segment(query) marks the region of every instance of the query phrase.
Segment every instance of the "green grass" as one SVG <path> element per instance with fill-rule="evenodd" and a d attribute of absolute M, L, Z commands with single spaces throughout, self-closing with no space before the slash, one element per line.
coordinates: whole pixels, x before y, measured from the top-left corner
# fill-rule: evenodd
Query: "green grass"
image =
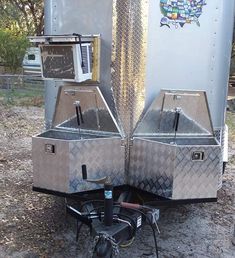
<path fill-rule="evenodd" d="M 22 89 L 11 89 L 13 90 L 0 89 L 0 103 L 4 104 L 5 105 L 10 105 L 29 106 L 43 106 L 44 104 L 44 95 L 43 88 L 41 87 L 34 87 L 36 88 L 30 87 L 25 87 Z"/>
<path fill-rule="evenodd" d="M 229 112 L 227 112 L 226 123 L 228 125 L 229 131 L 229 138 L 230 140 L 235 141 L 235 113 Z"/>

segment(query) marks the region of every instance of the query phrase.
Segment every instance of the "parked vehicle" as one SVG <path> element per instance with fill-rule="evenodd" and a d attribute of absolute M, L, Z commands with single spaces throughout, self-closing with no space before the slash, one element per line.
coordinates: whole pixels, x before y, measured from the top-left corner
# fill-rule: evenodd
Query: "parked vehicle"
<path fill-rule="evenodd" d="M 27 49 L 22 63 L 23 69 L 23 74 L 28 75 L 41 76 L 41 59 L 40 52 L 38 47 L 31 47 Z"/>

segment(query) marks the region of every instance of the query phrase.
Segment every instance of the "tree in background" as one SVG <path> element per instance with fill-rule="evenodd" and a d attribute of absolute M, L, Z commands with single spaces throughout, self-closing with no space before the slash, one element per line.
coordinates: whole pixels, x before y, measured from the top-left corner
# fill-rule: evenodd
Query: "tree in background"
<path fill-rule="evenodd" d="M 44 0 L 0 0 L 0 28 L 5 29 L 12 29 L 21 31 L 29 35 L 39 35 L 43 33 L 44 25 L 43 18 L 44 20 L 44 11 L 43 6 Z"/>
<path fill-rule="evenodd" d="M 42 0 L 0 0 L 0 63 L 7 68 L 8 71 L 15 73 L 19 67 L 21 67 L 24 56 L 27 48 L 30 45 L 27 39 L 27 35 L 40 35 L 43 33 L 44 25 L 44 11 L 43 7 L 44 1 Z"/>
<path fill-rule="evenodd" d="M 27 48 L 30 44 L 26 36 L 27 35 L 22 34 L 17 31 L 5 29 L 5 30 L 0 29 L 0 58 L 2 61 L 4 65 L 10 72 L 15 73 L 20 66 L 21 68 L 22 61 L 25 54 L 25 52 Z"/>

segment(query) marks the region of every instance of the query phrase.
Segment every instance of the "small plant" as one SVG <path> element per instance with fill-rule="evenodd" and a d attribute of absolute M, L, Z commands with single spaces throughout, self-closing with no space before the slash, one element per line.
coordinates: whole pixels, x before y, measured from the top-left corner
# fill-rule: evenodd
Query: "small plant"
<path fill-rule="evenodd" d="M 20 66 L 21 68 L 23 58 L 25 54 L 25 52 L 27 48 L 30 44 L 26 36 L 18 31 L 16 30 L 0 29 L 0 59 L 1 61 L 8 70 L 12 73 L 16 73 Z"/>
<path fill-rule="evenodd" d="M 226 123 L 228 125 L 229 129 L 229 138 L 234 141 L 235 139 L 235 113 L 229 112 L 227 112 Z"/>

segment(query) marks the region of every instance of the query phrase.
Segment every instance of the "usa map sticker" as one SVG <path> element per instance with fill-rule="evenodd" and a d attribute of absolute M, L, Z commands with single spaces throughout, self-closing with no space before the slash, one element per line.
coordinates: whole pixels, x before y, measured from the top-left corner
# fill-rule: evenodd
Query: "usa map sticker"
<path fill-rule="evenodd" d="M 163 15 L 160 22 L 160 26 L 166 26 L 170 28 L 171 28 L 172 24 L 175 28 L 182 27 L 186 24 L 192 24 L 194 23 L 198 25 L 196 26 L 200 26 L 199 18 L 203 12 L 203 8 L 206 4 L 206 0 L 160 0 L 160 4 L 161 12 Z"/>

